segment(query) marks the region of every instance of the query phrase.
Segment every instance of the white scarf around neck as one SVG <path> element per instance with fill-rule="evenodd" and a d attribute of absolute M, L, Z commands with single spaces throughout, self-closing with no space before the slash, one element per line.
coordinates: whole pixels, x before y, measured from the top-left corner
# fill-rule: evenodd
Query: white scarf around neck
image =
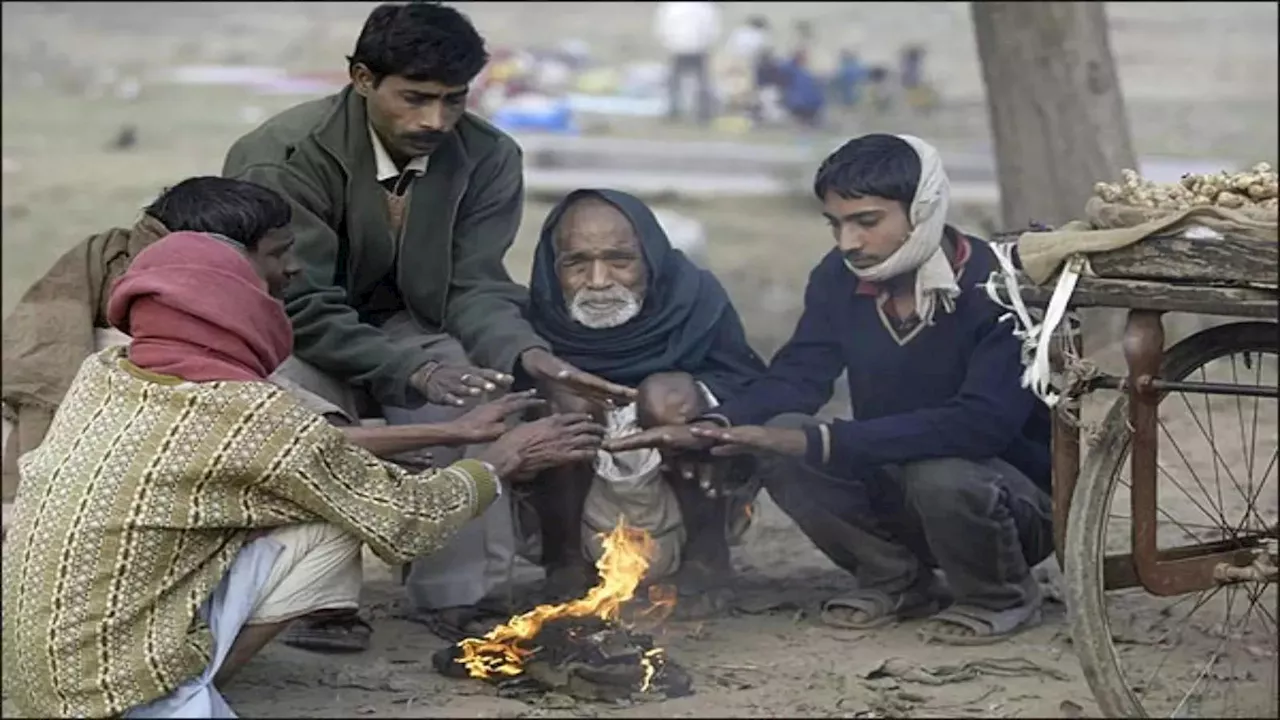
<path fill-rule="evenodd" d="M 949 201 L 950 184 L 936 149 L 920 138 L 909 135 L 897 135 L 914 149 L 919 157 L 921 168 L 919 179 L 908 217 L 912 230 L 906 242 L 888 258 L 879 264 L 868 268 L 858 268 L 845 263 L 856 276 L 869 282 L 880 283 L 916 270 L 915 289 L 916 314 L 925 325 L 933 325 L 936 307 L 942 306 L 944 314 L 952 312 L 960 292 L 956 277 L 942 247 Z"/>

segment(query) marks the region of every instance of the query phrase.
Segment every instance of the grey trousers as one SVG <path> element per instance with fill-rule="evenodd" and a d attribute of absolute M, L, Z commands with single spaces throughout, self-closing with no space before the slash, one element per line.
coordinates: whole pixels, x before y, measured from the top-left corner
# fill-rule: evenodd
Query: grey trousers
<path fill-rule="evenodd" d="M 673 119 L 680 117 L 683 96 L 684 79 L 691 76 L 695 82 L 693 115 L 698 122 L 704 124 L 710 121 L 714 112 L 714 98 L 711 86 L 708 54 L 704 53 L 680 54 L 672 56 L 668 79 L 669 117 Z"/>
<path fill-rule="evenodd" d="M 437 552 L 413 561 L 407 583 L 408 595 L 414 606 L 423 610 L 472 605 L 510 589 L 511 585 L 536 580 L 540 570 L 518 554 L 516 530 L 509 489 L 504 487 L 504 494 L 483 515 L 464 526 L 446 547 Z M 362 390 L 342 381 L 295 357 L 291 357 L 272 378 L 286 388 L 301 388 L 312 397 L 309 406 L 340 424 L 357 423 Z M 421 327 L 404 312 L 386 321 L 382 328 L 399 341 L 419 345 L 428 350 L 432 359 L 443 364 L 469 364 L 467 355 L 456 339 L 435 329 Z M 426 404 L 418 408 L 381 407 L 381 412 L 388 425 L 449 422 L 467 411 L 443 405 Z M 435 466 L 444 466 L 464 457 L 474 457 L 483 446 L 471 446 L 464 448 L 428 448 Z M 410 458 L 395 458 L 411 466 L 420 464 Z"/>
<path fill-rule="evenodd" d="M 772 457 L 761 462 L 764 483 L 774 501 L 831 560 L 854 575 L 861 589 L 877 590 L 893 595 L 928 583 L 934 566 L 941 569 L 956 603 L 995 611 L 1004 610 L 1040 602 L 1039 588 L 1029 569 L 1053 552 L 1051 497 L 1024 475 L 1002 460 L 935 459 L 873 469 L 856 477 L 839 478 L 820 472 L 796 458 Z M 809 416 L 788 414 L 768 422 L 771 427 L 799 428 L 818 422 Z"/>

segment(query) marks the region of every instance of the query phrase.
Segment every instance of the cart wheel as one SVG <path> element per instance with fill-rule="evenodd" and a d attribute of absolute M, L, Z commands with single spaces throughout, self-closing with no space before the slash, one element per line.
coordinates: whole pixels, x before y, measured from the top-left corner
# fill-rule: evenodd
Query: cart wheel
<path fill-rule="evenodd" d="M 1128 397 L 1120 397 L 1109 410 L 1099 440 L 1088 449 L 1072 501 L 1067 530 L 1064 574 L 1072 639 L 1086 678 L 1105 717 L 1277 717 L 1277 594 L 1275 581 L 1226 585 L 1177 597 L 1157 597 L 1138 587 L 1104 592 L 1103 557 L 1130 552 Z M 1167 392 L 1159 407 L 1158 547 L 1164 548 L 1243 538 L 1277 537 L 1277 403 L 1271 398 Z M 1161 373 L 1165 379 L 1276 387 L 1280 341 L 1275 323 L 1239 323 L 1207 329 L 1180 342 L 1166 352 Z"/>

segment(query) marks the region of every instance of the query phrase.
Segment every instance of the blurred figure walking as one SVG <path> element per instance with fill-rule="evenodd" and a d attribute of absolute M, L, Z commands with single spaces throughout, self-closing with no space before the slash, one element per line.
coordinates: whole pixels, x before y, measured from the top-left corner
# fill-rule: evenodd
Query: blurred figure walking
<path fill-rule="evenodd" d="M 691 75 L 695 82 L 695 117 L 699 123 L 709 123 L 712 117 L 714 100 L 709 68 L 709 56 L 720 35 L 721 27 L 720 10 L 715 2 L 660 2 L 655 21 L 655 33 L 671 59 L 668 87 L 669 93 L 669 118 L 673 120 L 681 115 L 684 79 Z"/>
<path fill-rule="evenodd" d="M 937 92 L 928 81 L 924 69 L 924 65 L 927 49 L 924 45 L 914 43 L 903 46 L 900 52 L 899 69 L 900 85 L 906 105 L 913 113 L 930 114 L 938 104 Z"/>
<path fill-rule="evenodd" d="M 757 82 L 760 66 L 771 44 L 770 27 L 767 18 L 754 14 L 731 33 L 725 43 L 727 62 L 725 77 L 727 85 L 726 94 L 731 111 L 743 112 L 754 119 L 759 119 L 759 89 Z"/>

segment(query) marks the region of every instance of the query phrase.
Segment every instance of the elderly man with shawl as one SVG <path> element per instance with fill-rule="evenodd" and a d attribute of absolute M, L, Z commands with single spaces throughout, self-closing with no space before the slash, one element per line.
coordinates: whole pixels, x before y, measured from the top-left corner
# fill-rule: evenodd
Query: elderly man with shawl
<path fill-rule="evenodd" d="M 643 428 L 685 422 L 742 393 L 764 370 L 764 363 L 749 346 L 739 317 L 718 280 L 673 248 L 652 211 L 636 197 L 618 191 L 589 189 L 572 192 L 547 216 L 535 254 L 528 313 L 530 323 L 558 357 L 611 382 L 638 389 L 636 402 L 600 413 L 613 439 Z M 548 594 L 554 597 L 575 596 L 591 585 L 590 559 L 600 552 L 595 539 L 621 516 L 650 531 L 657 541 L 657 555 L 650 564 L 651 581 L 674 573 L 684 598 L 676 607 L 691 615 L 715 611 L 723 604 L 729 557 L 727 533 L 742 529 L 746 506 L 754 496 L 749 462 L 680 463 L 662 476 L 662 457 L 653 449 L 601 451 L 595 463 L 547 470 L 557 478 L 537 485 L 533 500 L 540 519 L 543 559 L 548 571 Z M 588 411 L 593 408 L 553 388 L 547 388 L 554 409 Z"/>
<path fill-rule="evenodd" d="M 24 717 L 235 717 L 217 690 L 291 620 L 320 612 L 356 608 L 361 584 L 360 550 L 363 543 L 388 562 L 403 562 L 435 551 L 502 495 L 501 477 L 533 476 L 546 467 L 594 456 L 604 430 L 584 415 L 557 415 L 504 432 L 476 458 L 417 473 L 379 459 L 267 378 L 289 355 L 293 340 L 289 318 L 240 241 L 227 236 L 180 231 L 142 250 L 111 291 L 106 318 L 133 339 L 128 347 L 112 347 L 85 359 L 40 448 L 21 457 L 17 521 L 4 548 L 3 605 L 4 691 Z M 287 244 L 281 252 L 282 265 L 291 265 Z"/>
<path fill-rule="evenodd" d="M 810 274 L 802 316 L 790 341 L 774 356 L 766 377 L 690 426 L 655 429 L 631 442 L 689 448 L 714 443 L 711 453 L 725 455 L 750 450 L 768 457 L 762 475 L 769 493 L 826 555 L 857 577 L 858 591 L 825 604 L 823 616 L 831 624 L 864 629 L 911 617 L 929 617 L 920 631 L 927 640 L 957 644 L 988 644 L 1034 625 L 1040 617 L 1040 594 L 1029 569 L 1052 551 L 1048 412 L 1021 384 L 1020 346 L 980 286 L 996 266 L 990 247 L 946 225 L 949 185 L 936 150 L 916 137 L 875 134 L 853 139 L 826 159 L 816 174 L 815 189 L 837 245 Z M 833 381 L 847 371 L 853 419 L 821 422 L 810 416 L 830 399 Z"/>

